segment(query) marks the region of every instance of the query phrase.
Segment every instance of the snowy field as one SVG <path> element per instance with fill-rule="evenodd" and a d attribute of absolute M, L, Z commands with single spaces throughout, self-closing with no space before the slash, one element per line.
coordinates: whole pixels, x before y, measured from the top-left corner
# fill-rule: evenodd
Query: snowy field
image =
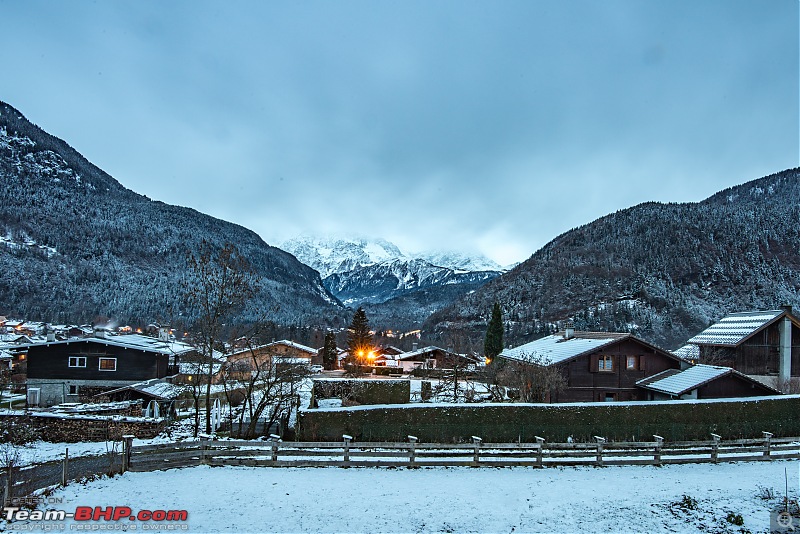
<path fill-rule="evenodd" d="M 281 533 L 286 532 L 637 532 L 769 532 L 769 511 L 784 493 L 785 472 L 789 473 L 790 497 L 797 497 L 797 461 L 777 461 L 770 463 L 731 463 L 657 467 L 495 468 L 432 468 L 414 469 L 358 468 L 275 468 L 199 467 L 148 473 L 130 473 L 111 479 L 100 479 L 83 485 L 74 483 L 50 496 L 64 501 L 60 508 L 69 511 L 78 506 L 127 506 L 135 510 L 188 510 L 188 521 L 171 525 L 193 532 Z M 738 527 L 727 519 L 730 514 L 741 514 L 744 524 Z M 765 488 L 774 490 L 776 498 L 764 500 Z M 5 526 L 6 530 L 24 530 L 20 522 Z M 141 532 L 147 524 L 131 522 Z M 77 524 L 68 524 L 65 531 L 75 530 Z"/>

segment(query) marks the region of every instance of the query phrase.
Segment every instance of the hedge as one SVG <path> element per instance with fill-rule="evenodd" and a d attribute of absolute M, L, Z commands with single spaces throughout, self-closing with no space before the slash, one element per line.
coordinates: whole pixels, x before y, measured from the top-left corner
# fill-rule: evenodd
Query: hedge
<path fill-rule="evenodd" d="M 312 396 L 314 400 L 329 398 L 347 398 L 359 404 L 371 405 L 378 404 L 404 404 L 410 402 L 410 384 L 409 380 L 378 379 L 374 380 L 360 379 L 356 380 L 338 379 L 313 380 Z"/>
<path fill-rule="evenodd" d="M 472 436 L 481 436 L 485 442 L 534 442 L 537 435 L 551 442 L 565 442 L 570 435 L 576 441 L 593 441 L 593 436 L 602 436 L 612 441 L 652 441 L 655 433 L 668 441 L 707 440 L 712 432 L 728 439 L 762 437 L 762 431 L 772 432 L 776 437 L 800 435 L 800 396 L 788 396 L 717 400 L 620 403 L 525 404 L 419 404 L 402 406 L 369 406 L 303 411 L 299 414 L 297 439 L 301 441 L 339 441 L 344 433 L 359 441 L 393 442 L 405 441 L 408 435 L 414 435 L 424 442 L 469 442 Z"/>

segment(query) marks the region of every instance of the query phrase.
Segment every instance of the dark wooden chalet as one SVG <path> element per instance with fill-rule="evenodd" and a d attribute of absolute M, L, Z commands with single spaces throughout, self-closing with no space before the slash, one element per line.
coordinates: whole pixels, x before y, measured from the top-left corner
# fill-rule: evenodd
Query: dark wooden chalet
<path fill-rule="evenodd" d="M 786 391 L 792 380 L 800 378 L 800 321 L 792 313 L 791 307 L 786 306 L 778 310 L 743 312 L 728 315 L 687 341 L 686 345 L 674 352 L 685 359 L 697 362 L 730 367 L 744 374 L 761 377 L 762 381 L 771 380 L 777 388 Z"/>
<path fill-rule="evenodd" d="M 502 351 L 497 358 L 521 364 L 551 366 L 557 366 L 566 381 L 565 387 L 560 391 L 552 391 L 549 396 L 550 402 L 577 402 L 645 400 L 646 395 L 637 385 L 638 381 L 669 369 L 680 370 L 683 363 L 681 359 L 630 334 L 620 333 L 581 332 L 567 328 L 564 332 L 549 336 L 515 348 Z"/>
<path fill-rule="evenodd" d="M 75 402 L 82 398 L 88 398 L 98 393 L 155 378 L 163 378 L 177 374 L 180 360 L 192 354 L 195 350 L 190 346 L 182 343 L 163 341 L 143 335 L 134 334 L 100 338 L 88 338 L 33 344 L 27 347 L 27 386 L 29 403 L 48 406 L 65 402 Z"/>
<path fill-rule="evenodd" d="M 743 397 L 776 395 L 781 393 L 777 390 L 764 384 L 729 367 L 698 364 L 680 371 L 672 368 L 637 382 L 638 386 L 646 391 L 647 400 L 736 398 Z"/>

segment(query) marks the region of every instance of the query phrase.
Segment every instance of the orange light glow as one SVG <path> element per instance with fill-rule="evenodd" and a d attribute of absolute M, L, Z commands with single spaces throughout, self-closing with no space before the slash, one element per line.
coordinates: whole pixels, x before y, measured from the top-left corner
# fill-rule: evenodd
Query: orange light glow
<path fill-rule="evenodd" d="M 371 359 L 371 360 L 375 358 L 375 353 L 372 351 L 371 350 L 368 354 L 368 358 Z"/>

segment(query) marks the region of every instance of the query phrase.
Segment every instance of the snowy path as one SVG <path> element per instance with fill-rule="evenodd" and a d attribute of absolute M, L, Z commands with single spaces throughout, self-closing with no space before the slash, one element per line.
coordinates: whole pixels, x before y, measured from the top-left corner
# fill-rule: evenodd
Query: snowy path
<path fill-rule="evenodd" d="M 63 509 L 68 511 L 76 506 L 129 506 L 134 510 L 188 510 L 188 528 L 193 532 L 700 532 L 740 532 L 725 519 L 729 511 L 744 516 L 744 527 L 758 533 L 769 530 L 769 509 L 775 502 L 760 499 L 761 487 L 772 488 L 781 495 L 784 487 L 784 469 L 788 469 L 792 497 L 797 493 L 798 462 L 778 461 L 770 463 L 686 465 L 662 467 L 553 468 L 545 469 L 515 468 L 342 469 L 338 468 L 220 468 L 200 467 L 149 473 L 128 473 L 115 479 L 103 479 L 83 485 L 74 484 L 53 494 L 64 499 Z M 685 494 L 697 500 L 697 508 L 688 510 L 674 506 Z"/>

